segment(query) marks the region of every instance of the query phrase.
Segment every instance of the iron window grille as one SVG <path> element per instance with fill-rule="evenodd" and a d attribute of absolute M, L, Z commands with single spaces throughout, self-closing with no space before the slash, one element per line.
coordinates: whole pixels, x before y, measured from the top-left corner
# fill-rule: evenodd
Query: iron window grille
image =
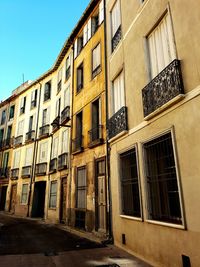
<path fill-rule="evenodd" d="M 69 121 L 70 119 L 70 106 L 67 106 L 62 110 L 61 115 L 61 123 L 65 123 Z"/>
<path fill-rule="evenodd" d="M 148 191 L 149 205 L 149 213 L 150 219 L 154 220 L 167 222 L 171 223 L 182 224 L 181 213 L 178 184 L 177 181 L 176 169 L 173 148 L 172 142 L 171 133 L 168 133 L 144 144 L 145 157 L 146 163 L 146 175 Z"/>
<path fill-rule="evenodd" d="M 35 174 L 39 176 L 40 175 L 46 175 L 47 169 L 47 163 L 38 163 L 37 165 L 36 163 Z"/>
<path fill-rule="evenodd" d="M 122 206 L 122 211 L 124 215 L 132 216 L 137 217 L 141 217 L 140 195 L 139 188 L 139 182 L 138 173 L 137 160 L 136 149 L 134 148 L 120 155 L 121 177 L 121 184 Z"/>
<path fill-rule="evenodd" d="M 21 173 L 22 177 L 30 177 L 31 176 L 31 172 L 32 166 L 26 166 L 22 167 L 22 175 Z"/>

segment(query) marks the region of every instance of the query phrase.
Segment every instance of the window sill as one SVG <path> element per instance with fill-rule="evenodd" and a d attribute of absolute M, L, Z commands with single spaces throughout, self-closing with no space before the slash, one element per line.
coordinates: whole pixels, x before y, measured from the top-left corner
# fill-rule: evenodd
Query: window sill
<path fill-rule="evenodd" d="M 147 121 L 151 119 L 167 109 L 173 105 L 174 105 L 178 102 L 182 100 L 185 96 L 184 94 L 180 94 L 178 95 L 172 99 L 156 110 L 147 116 L 143 118 L 145 119 L 143 120 Z"/>
<path fill-rule="evenodd" d="M 153 224 L 167 227 L 174 228 L 182 230 L 186 230 L 186 227 L 185 226 L 181 224 L 180 226 L 180 224 L 176 224 L 164 222 L 151 220 L 146 220 L 144 221 L 150 224 Z"/>
<path fill-rule="evenodd" d="M 130 220 L 143 222 L 143 219 L 141 217 L 137 217 L 125 215 L 120 215 L 121 218 Z"/>
<path fill-rule="evenodd" d="M 50 207 L 47 209 L 54 211 L 58 210 L 57 209 L 57 207 Z"/>

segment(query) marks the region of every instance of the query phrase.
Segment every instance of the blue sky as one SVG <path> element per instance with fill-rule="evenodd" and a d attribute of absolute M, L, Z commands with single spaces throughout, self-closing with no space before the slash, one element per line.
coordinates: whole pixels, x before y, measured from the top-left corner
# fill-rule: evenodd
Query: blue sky
<path fill-rule="evenodd" d="M 90 1 L 91 0 L 0 0 L 0 100 L 3 100 L 10 96 L 12 90 L 19 86 L 23 80 L 23 72 L 25 81 L 28 80 L 34 80 L 49 69 L 56 59 L 65 41 L 77 22 Z"/>

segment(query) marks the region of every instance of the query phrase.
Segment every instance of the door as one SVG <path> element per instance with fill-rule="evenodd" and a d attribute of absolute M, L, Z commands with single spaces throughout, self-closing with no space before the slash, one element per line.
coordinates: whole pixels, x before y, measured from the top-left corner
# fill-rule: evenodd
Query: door
<path fill-rule="evenodd" d="M 66 221 L 66 206 L 67 190 L 67 178 L 63 178 L 61 184 L 61 191 L 60 206 L 60 221 L 61 223 L 65 223 Z"/>
<path fill-rule="evenodd" d="M 11 190 L 11 196 L 10 203 L 10 207 L 9 211 L 12 213 L 15 213 L 16 197 L 17 195 L 17 185 L 15 184 L 16 185 L 12 185 Z"/>
<path fill-rule="evenodd" d="M 32 205 L 32 212 L 31 216 L 34 217 L 38 217 L 43 218 L 44 216 L 45 199 L 46 187 L 46 182 L 44 181 L 40 181 L 42 182 L 36 182 L 34 186 L 33 204 Z"/>
<path fill-rule="evenodd" d="M 5 210 L 6 197 L 7 191 L 7 186 L 3 186 L 1 189 L 0 196 L 0 210 Z"/>

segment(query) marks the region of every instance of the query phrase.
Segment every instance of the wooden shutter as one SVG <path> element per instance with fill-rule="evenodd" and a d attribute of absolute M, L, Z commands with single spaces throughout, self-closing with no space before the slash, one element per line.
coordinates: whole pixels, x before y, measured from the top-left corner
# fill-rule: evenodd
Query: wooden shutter
<path fill-rule="evenodd" d="M 23 120 L 19 122 L 18 127 L 17 136 L 23 135 L 24 125 L 24 120 Z"/>
<path fill-rule="evenodd" d="M 99 26 L 104 20 L 104 0 L 102 0 L 99 5 Z"/>
<path fill-rule="evenodd" d="M 90 18 L 87 25 L 88 27 L 88 40 L 90 40 L 92 33 L 92 19 Z"/>
<path fill-rule="evenodd" d="M 166 14 L 166 15 L 159 24 L 151 33 L 147 38 L 148 42 L 150 61 L 151 73 L 151 77 L 153 78 L 165 68 L 172 60 L 176 58 L 175 46 L 173 38 L 173 35 L 171 23 L 169 14 Z"/>
<path fill-rule="evenodd" d="M 46 143 L 41 143 L 40 148 L 40 153 L 39 162 L 42 163 L 47 161 L 48 146 L 48 142 L 44 142 Z"/>
<path fill-rule="evenodd" d="M 58 154 L 58 140 L 59 142 L 58 137 L 56 137 L 55 139 L 54 137 L 53 144 L 53 149 L 52 153 L 53 151 L 52 155 L 52 159 L 57 158 Z"/>
<path fill-rule="evenodd" d="M 87 43 L 88 39 L 88 26 L 87 23 L 84 27 L 83 32 L 83 46 Z"/>
<path fill-rule="evenodd" d="M 19 168 L 20 166 L 20 161 L 21 151 L 19 150 L 17 151 L 15 151 L 14 154 L 14 158 L 13 167 L 15 168 Z"/>
<path fill-rule="evenodd" d="M 125 105 L 124 87 L 124 81 L 123 72 L 121 72 L 117 78 L 113 81 L 113 113 L 116 113 L 119 109 Z"/>
<path fill-rule="evenodd" d="M 76 38 L 74 45 L 74 58 L 78 57 L 77 56 L 77 48 L 78 48 L 77 44 L 77 40 Z"/>
<path fill-rule="evenodd" d="M 4 154 L 3 161 L 3 169 L 7 168 L 8 164 L 9 156 L 9 152 L 5 152 Z"/>
<path fill-rule="evenodd" d="M 33 153 L 33 147 L 28 147 L 30 148 L 26 148 L 25 159 L 25 166 L 31 166 L 33 162 L 32 163 Z"/>
<path fill-rule="evenodd" d="M 121 19 L 120 8 L 120 4 L 119 0 L 117 0 L 111 12 L 111 16 L 112 30 L 112 36 L 113 38 L 118 29 L 121 24 Z"/>

